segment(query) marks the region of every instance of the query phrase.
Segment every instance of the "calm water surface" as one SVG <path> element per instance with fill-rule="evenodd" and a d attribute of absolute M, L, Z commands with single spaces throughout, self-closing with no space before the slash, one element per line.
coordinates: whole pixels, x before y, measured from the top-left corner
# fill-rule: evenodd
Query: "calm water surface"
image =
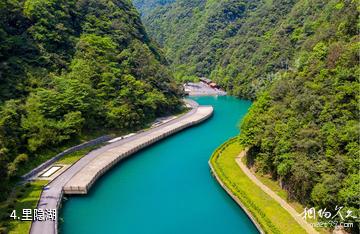
<path fill-rule="evenodd" d="M 162 141 L 136 154 L 124 161 L 107 173 L 92 187 L 91 191 L 87 196 L 71 197 L 63 203 L 63 208 L 60 215 L 63 220 L 60 224 L 61 232 L 67 234 L 97 234 L 110 233 L 133 234 L 237 234 L 258 233 L 255 227 L 245 214 L 214 180 L 209 171 L 208 160 L 214 150 L 225 141 L 239 132 L 238 127 L 239 121 L 243 118 L 252 102 L 237 99 L 232 97 L 197 97 L 193 99 L 201 104 L 214 106 L 215 110 L 214 116 L 206 122 L 177 134 Z"/>

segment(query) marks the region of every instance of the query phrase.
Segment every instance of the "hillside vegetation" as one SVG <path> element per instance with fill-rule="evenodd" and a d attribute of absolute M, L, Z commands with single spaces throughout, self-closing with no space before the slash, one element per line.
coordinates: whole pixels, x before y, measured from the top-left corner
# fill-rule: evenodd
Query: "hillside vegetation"
<path fill-rule="evenodd" d="M 166 67 L 166 61 L 158 49 L 149 38 L 142 25 L 139 14 L 128 0 L 84 0 L 80 1 L 70 0 L 66 1 L 54 0 L 5 0 L 0 2 L 0 172 L 1 179 L 0 188 L 0 198 L 6 197 L 9 185 L 8 181 L 22 173 L 27 164 L 37 160 L 37 156 L 46 149 L 55 148 L 78 137 L 85 132 L 92 132 L 98 129 L 127 131 L 141 128 L 157 116 L 173 112 L 179 108 L 181 92 L 172 80 L 172 75 Z"/>
<path fill-rule="evenodd" d="M 320 22 L 325 21 L 329 24 L 334 19 L 324 18 L 322 12 L 331 16 L 333 10 L 337 11 L 339 16 L 343 17 L 340 23 L 343 31 L 347 30 L 356 33 L 356 20 L 357 10 L 355 1 L 331 1 L 315 0 L 311 1 L 289 0 L 275 0 L 269 1 L 251 0 L 223 0 L 219 1 L 209 0 L 179 0 L 160 6 L 158 4 L 151 12 L 146 14 L 143 18 L 144 23 L 149 33 L 164 49 L 167 57 L 171 64 L 176 77 L 180 80 L 187 76 L 207 76 L 215 80 L 229 91 L 236 95 L 248 98 L 255 99 L 258 94 L 267 88 L 270 83 L 280 75 L 278 71 L 285 71 L 294 68 L 298 52 L 303 46 L 309 47 L 314 46 L 310 41 L 306 42 L 309 37 L 313 38 L 315 34 L 324 38 L 328 35 L 332 35 L 333 31 L 324 32 L 320 35 L 317 31 Z"/>
<path fill-rule="evenodd" d="M 160 6 L 164 6 L 171 3 L 175 1 L 176 0 L 134 0 L 132 1 L 135 7 L 140 11 L 143 16 L 150 14 L 154 9 Z"/>
<path fill-rule="evenodd" d="M 326 209 L 336 215 L 336 207 L 343 207 L 343 214 L 350 210 L 353 214 L 345 219 L 349 222 L 355 222 L 358 226 L 358 219 L 354 218 L 360 216 L 359 207 L 360 203 L 359 146 L 360 131 L 359 126 L 359 83 L 360 71 L 359 58 L 360 44 L 356 29 L 357 13 L 354 2 L 346 2 L 330 1 L 314 14 L 311 22 L 313 33 L 306 35 L 306 25 L 294 27 L 293 31 L 288 37 L 296 43 L 301 45 L 294 53 L 292 69 L 284 72 L 278 72 L 279 76 L 268 89 L 261 94 L 242 124 L 242 131 L 241 136 L 244 144 L 251 148 L 250 157 L 253 161 L 253 166 L 259 171 L 266 174 L 271 174 L 288 192 L 290 198 L 295 199 L 308 206 L 314 206 L 320 209 Z M 297 4 L 291 15 L 293 20 L 303 18 L 304 6 Z M 316 6 L 310 7 L 316 12 Z M 353 232 L 359 227 L 354 227 Z M 344 221 L 338 217 L 338 221 Z"/>
<path fill-rule="evenodd" d="M 145 24 L 150 34 L 163 46 L 173 69 L 180 80 L 187 76 L 208 76 L 232 93 L 240 97 L 254 99 L 255 103 L 242 124 L 242 144 L 250 148 L 249 162 L 254 169 L 264 174 L 270 174 L 289 193 L 289 198 L 297 200 L 309 207 L 315 206 L 319 210 L 325 208 L 335 214 L 336 206 L 343 207 L 343 213 L 350 209 L 353 217 L 359 217 L 360 196 L 359 155 L 359 79 L 360 75 L 359 58 L 359 7 L 356 1 L 350 0 L 267 0 L 263 1 L 229 0 L 214 1 L 210 0 L 177 0 L 176 2 L 154 9 L 152 13 L 144 17 Z M 352 222 L 357 220 L 348 216 L 345 221 Z"/>

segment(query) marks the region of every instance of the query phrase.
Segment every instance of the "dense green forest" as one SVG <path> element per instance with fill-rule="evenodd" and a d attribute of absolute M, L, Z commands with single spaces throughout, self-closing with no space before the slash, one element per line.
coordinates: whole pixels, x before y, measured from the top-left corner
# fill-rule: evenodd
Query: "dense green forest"
<path fill-rule="evenodd" d="M 342 212 L 346 214 L 346 210 L 353 210 L 352 217 L 359 217 L 360 196 L 359 119 L 359 94 L 360 89 L 359 82 L 360 72 L 359 55 L 360 47 L 358 31 L 358 13 L 355 2 L 345 1 L 309 2 L 307 6 L 303 1 L 299 1 L 294 7 L 282 24 L 286 31 L 279 30 L 270 40 L 289 46 L 289 68 L 282 71 L 277 71 L 275 78 L 270 86 L 261 94 L 243 123 L 241 136 L 244 144 L 250 148 L 250 157 L 256 169 L 277 179 L 288 192 L 290 198 L 298 200 L 307 206 L 315 206 L 319 209 L 326 208 L 334 214 L 336 207 L 344 207 Z M 353 231 L 358 232 L 358 218 L 349 217 L 345 220 L 357 223 Z M 269 43 L 273 51 L 279 50 L 277 46 Z M 281 52 L 288 48 L 279 48 Z"/>
<path fill-rule="evenodd" d="M 142 18 L 150 35 L 164 48 L 167 58 L 170 62 L 176 78 L 181 81 L 190 80 L 194 77 L 207 76 L 210 74 L 210 70 L 214 68 L 216 57 L 225 47 L 219 36 L 222 32 L 224 27 L 230 26 L 228 21 L 221 22 L 226 17 L 219 7 L 223 4 L 223 1 L 189 0 L 180 0 L 154 9 Z"/>
<path fill-rule="evenodd" d="M 290 199 L 298 200 L 305 205 L 334 211 L 337 206 L 344 206 L 343 211 L 350 209 L 353 216 L 359 217 L 360 196 L 359 153 L 359 79 L 360 75 L 359 58 L 359 7 L 356 1 L 350 0 L 267 0 L 263 1 L 231 0 L 179 0 L 164 6 L 159 6 L 143 17 L 144 22 L 151 36 L 155 38 L 164 49 L 175 75 L 179 79 L 194 76 L 207 76 L 215 80 L 229 92 L 240 97 L 254 99 L 255 103 L 241 126 L 241 137 L 243 144 L 250 148 L 249 162 L 256 170 L 265 174 L 269 174 L 287 190 Z M 356 221 L 348 216 L 347 221 Z"/>
<path fill-rule="evenodd" d="M 167 62 L 155 44 L 150 40 L 143 27 L 138 13 L 129 0 L 83 0 L 79 1 L 73 0 L 64 1 L 56 0 L 5 0 L 0 2 L 0 174 L 1 178 L 0 189 L 1 200 L 6 197 L 9 181 L 23 173 L 20 169 L 37 157 L 44 150 L 57 147 L 76 138 L 85 132 L 93 132 L 106 129 L 128 131 L 141 128 L 156 117 L 177 111 L 180 107 L 182 92 L 174 82 L 171 73 L 166 66 Z"/>
<path fill-rule="evenodd" d="M 134 0 L 132 1 L 135 7 L 141 12 L 142 16 L 145 16 L 149 14 L 156 8 L 160 6 L 164 6 L 168 4 L 172 3 L 176 0 Z"/>

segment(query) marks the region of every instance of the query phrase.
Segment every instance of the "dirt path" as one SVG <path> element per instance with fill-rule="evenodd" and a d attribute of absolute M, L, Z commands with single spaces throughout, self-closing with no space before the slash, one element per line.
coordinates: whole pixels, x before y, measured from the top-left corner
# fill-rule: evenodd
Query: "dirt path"
<path fill-rule="evenodd" d="M 318 232 L 307 222 L 301 217 L 299 213 L 284 200 L 260 181 L 253 174 L 242 161 L 242 159 L 246 154 L 247 151 L 243 150 L 235 160 L 238 165 L 247 176 L 258 186 L 266 193 L 276 201 L 285 209 L 289 212 L 292 217 L 308 232 L 306 233 L 314 234 L 318 234 Z"/>

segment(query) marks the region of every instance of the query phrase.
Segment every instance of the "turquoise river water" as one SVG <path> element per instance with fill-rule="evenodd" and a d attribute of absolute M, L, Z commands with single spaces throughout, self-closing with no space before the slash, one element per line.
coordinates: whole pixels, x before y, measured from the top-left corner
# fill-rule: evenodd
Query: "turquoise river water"
<path fill-rule="evenodd" d="M 217 183 L 210 173 L 208 161 L 213 151 L 225 141 L 239 133 L 238 126 L 239 122 L 247 112 L 252 102 L 229 97 L 193 97 L 197 102 L 203 105 L 212 105 L 215 109 L 214 116 L 205 122 L 174 135 L 136 154 L 121 162 L 101 178 L 92 188 L 88 195 L 71 197 L 64 201 L 60 216 L 62 220 L 59 224 L 61 233 L 70 234 L 103 234 L 107 233 L 132 234 L 243 234 L 258 233 L 257 229 L 243 211 L 226 193 Z"/>

